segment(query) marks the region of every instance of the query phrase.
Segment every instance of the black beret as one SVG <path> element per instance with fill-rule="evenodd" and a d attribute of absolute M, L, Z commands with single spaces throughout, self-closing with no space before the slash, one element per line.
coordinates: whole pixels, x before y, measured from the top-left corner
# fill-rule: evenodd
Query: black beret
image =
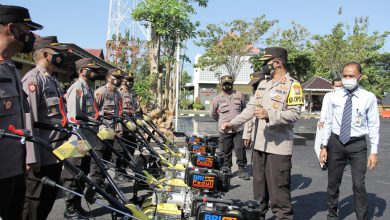
<path fill-rule="evenodd" d="M 0 4 L 0 24 L 15 23 L 24 23 L 30 27 L 30 30 L 40 30 L 44 27 L 43 26 L 34 22 L 32 22 L 28 9 L 19 6 L 3 5 Z"/>

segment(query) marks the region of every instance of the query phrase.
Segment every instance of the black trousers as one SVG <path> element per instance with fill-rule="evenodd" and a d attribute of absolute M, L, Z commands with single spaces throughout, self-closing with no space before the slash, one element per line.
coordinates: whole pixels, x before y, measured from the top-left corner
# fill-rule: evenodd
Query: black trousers
<path fill-rule="evenodd" d="M 26 185 L 25 184 L 25 175 L 23 174 L 21 175 L 15 176 L 3 179 L 0 179 L 0 217 L 4 220 L 22 220 L 23 207 L 25 196 Z"/>
<path fill-rule="evenodd" d="M 368 202 L 365 184 L 365 176 L 367 169 L 367 146 L 365 137 L 357 138 L 353 138 L 345 145 L 341 144 L 338 135 L 332 133 L 329 141 L 327 162 L 328 166 L 328 175 L 327 202 L 330 220 L 333 216 L 337 220 L 337 209 L 339 197 L 339 189 L 342 179 L 343 174 L 347 161 L 349 161 L 351 169 L 353 188 L 355 208 L 355 212 L 358 220 L 366 220 L 368 211 Z"/>
<path fill-rule="evenodd" d="M 291 155 L 279 155 L 262 152 L 263 151 L 253 150 L 253 162 L 252 166 L 253 174 L 253 183 L 254 199 L 260 203 L 260 208 L 262 215 L 265 215 L 270 207 L 277 220 L 278 219 L 293 219 L 293 211 L 291 203 L 290 183 L 291 179 L 291 170 L 292 166 L 291 161 Z"/>
<path fill-rule="evenodd" d="M 85 182 L 82 181 L 75 178 L 75 176 L 65 167 L 62 172 L 63 184 L 63 186 L 73 191 L 83 194 L 83 193 L 85 186 Z M 77 167 L 80 170 L 86 175 L 89 173 L 90 167 L 91 157 L 89 156 L 85 156 L 81 158 L 71 158 L 67 159 L 70 163 Z M 74 204 L 75 199 L 76 200 L 81 200 L 81 198 L 69 192 L 65 192 L 66 199 L 65 199 L 67 204 Z"/>
<path fill-rule="evenodd" d="M 58 183 L 60 179 L 62 168 L 62 163 L 55 164 L 47 165 L 41 167 L 39 172 L 28 172 L 26 179 L 26 196 L 24 205 L 23 216 L 23 220 L 42 220 L 46 219 L 50 212 L 55 201 L 57 196 L 58 188 L 46 185 L 41 183 L 41 179 L 44 177 L 47 177 L 54 181 Z"/>
<path fill-rule="evenodd" d="M 90 175 L 91 179 L 100 185 L 103 185 L 104 181 L 103 182 L 103 177 L 100 169 L 98 165 L 94 159 L 92 159 L 91 162 L 90 171 Z M 112 151 L 106 147 L 103 143 L 99 141 L 98 144 L 99 145 L 102 147 L 98 148 L 100 150 L 95 150 L 96 153 L 99 158 L 104 160 L 106 161 L 110 161 L 112 155 Z M 110 139 L 109 143 L 113 146 L 114 146 L 114 141 L 111 141 Z M 106 164 L 102 161 L 101 160 L 102 164 Z"/>
<path fill-rule="evenodd" d="M 242 137 L 242 131 L 235 133 L 220 133 L 219 135 L 220 151 L 222 154 L 224 163 L 222 165 L 231 168 L 232 166 L 232 157 L 233 149 L 235 153 L 237 158 L 236 164 L 241 168 L 245 167 L 247 163 L 246 152 L 243 142 Z"/>

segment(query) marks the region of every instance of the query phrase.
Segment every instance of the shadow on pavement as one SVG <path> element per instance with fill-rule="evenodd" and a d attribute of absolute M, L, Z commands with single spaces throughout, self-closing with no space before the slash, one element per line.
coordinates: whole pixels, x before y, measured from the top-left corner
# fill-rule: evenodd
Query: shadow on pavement
<path fill-rule="evenodd" d="M 308 177 L 304 177 L 303 175 L 299 174 L 293 174 L 291 177 L 291 191 L 298 189 L 304 189 L 308 187 L 312 182 L 312 179 Z"/>
<path fill-rule="evenodd" d="M 367 193 L 368 199 L 369 208 L 368 213 L 368 219 L 373 219 L 374 215 L 376 218 L 381 217 L 382 217 L 384 212 L 387 205 L 386 201 L 383 199 L 376 196 L 378 195 L 371 193 Z M 353 215 L 355 216 L 354 210 L 354 199 L 353 195 L 351 195 L 339 201 L 339 215 L 342 219 L 352 214 Z"/>

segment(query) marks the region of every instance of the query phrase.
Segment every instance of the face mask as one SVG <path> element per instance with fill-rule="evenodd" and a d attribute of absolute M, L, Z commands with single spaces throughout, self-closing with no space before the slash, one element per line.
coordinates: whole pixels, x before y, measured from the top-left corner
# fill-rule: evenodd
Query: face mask
<path fill-rule="evenodd" d="M 228 92 L 232 90 L 233 89 L 233 85 L 229 83 L 225 83 L 224 85 L 223 83 L 222 89 L 223 91 Z"/>
<path fill-rule="evenodd" d="M 254 83 L 252 86 L 253 91 L 252 89 L 254 95 L 256 91 L 259 84 L 260 83 Z"/>
<path fill-rule="evenodd" d="M 337 91 L 343 89 L 343 87 L 336 87 L 335 86 L 334 91 Z"/>
<path fill-rule="evenodd" d="M 35 40 L 35 36 L 32 32 L 28 31 L 28 33 L 22 31 L 18 28 L 15 29 L 18 29 L 19 35 L 14 37 L 23 44 L 23 49 L 22 47 L 21 53 L 28 53 L 32 52 Z"/>
<path fill-rule="evenodd" d="M 50 61 L 54 66 L 59 67 L 60 67 L 63 61 L 63 57 L 64 58 L 62 54 L 58 53 L 54 54 L 51 54 L 51 61 Z"/>
<path fill-rule="evenodd" d="M 131 82 L 126 82 L 126 84 L 125 85 L 129 88 L 131 89 L 133 87 L 133 83 Z"/>
<path fill-rule="evenodd" d="M 111 79 L 111 84 L 115 86 L 115 87 L 119 87 L 121 85 L 121 81 L 117 79 Z"/>
<path fill-rule="evenodd" d="M 268 64 L 262 67 L 262 71 L 264 74 L 264 75 L 268 76 L 267 75 L 272 77 L 274 71 L 274 67 L 273 64 Z"/>
<path fill-rule="evenodd" d="M 345 89 L 346 88 L 348 90 L 353 90 L 358 84 L 357 79 L 353 78 L 349 79 L 344 79 L 343 77 L 342 82 L 342 83 Z"/>

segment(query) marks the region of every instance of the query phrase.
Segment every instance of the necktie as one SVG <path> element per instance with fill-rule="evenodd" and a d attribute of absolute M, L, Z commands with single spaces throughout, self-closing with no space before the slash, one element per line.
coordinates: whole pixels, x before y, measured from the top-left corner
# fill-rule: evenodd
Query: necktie
<path fill-rule="evenodd" d="M 342 121 L 340 130 L 340 134 L 339 138 L 342 144 L 346 144 L 350 139 L 351 129 L 352 109 L 352 98 L 353 94 L 352 93 L 348 93 L 348 97 L 345 103 L 345 104 L 342 117 Z"/>

